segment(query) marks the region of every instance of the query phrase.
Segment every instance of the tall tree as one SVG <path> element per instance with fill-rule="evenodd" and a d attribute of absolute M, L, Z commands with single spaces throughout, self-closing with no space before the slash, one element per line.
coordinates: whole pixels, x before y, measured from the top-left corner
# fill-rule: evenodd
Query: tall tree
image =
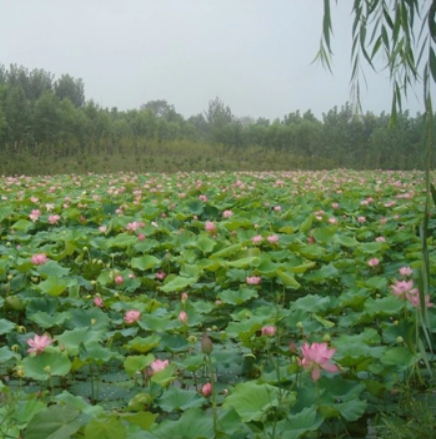
<path fill-rule="evenodd" d="M 84 106 L 85 102 L 85 97 L 84 84 L 82 79 L 76 79 L 68 74 L 63 74 L 55 83 L 54 88 L 56 94 L 60 100 L 67 98 L 72 102 L 74 106 L 79 108 Z"/>

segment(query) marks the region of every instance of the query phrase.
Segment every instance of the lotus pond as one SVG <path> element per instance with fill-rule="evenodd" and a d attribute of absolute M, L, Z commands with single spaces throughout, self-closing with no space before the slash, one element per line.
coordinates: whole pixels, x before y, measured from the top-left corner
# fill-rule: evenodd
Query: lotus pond
<path fill-rule="evenodd" d="M 423 419 L 436 413 L 434 370 L 435 359 L 431 346 L 436 337 L 435 284 L 435 219 L 429 218 L 431 282 L 425 310 L 420 307 L 421 240 L 418 233 L 424 210 L 423 174 L 416 172 L 358 172 L 339 170 L 327 172 L 134 174 L 38 177 L 0 177 L 0 437 L 34 439 L 208 439 L 376 438 L 391 420 L 410 426 L 417 412 L 420 437 L 433 437 L 432 426 Z M 425 316 L 430 323 L 426 337 L 421 327 Z"/>

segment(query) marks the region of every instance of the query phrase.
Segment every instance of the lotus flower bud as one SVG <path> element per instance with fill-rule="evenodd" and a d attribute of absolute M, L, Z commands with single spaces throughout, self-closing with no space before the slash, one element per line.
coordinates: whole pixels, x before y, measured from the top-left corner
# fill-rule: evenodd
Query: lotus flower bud
<path fill-rule="evenodd" d="M 201 351 L 206 354 L 209 355 L 213 350 L 213 345 L 212 340 L 208 337 L 206 333 L 203 333 L 201 341 Z"/>

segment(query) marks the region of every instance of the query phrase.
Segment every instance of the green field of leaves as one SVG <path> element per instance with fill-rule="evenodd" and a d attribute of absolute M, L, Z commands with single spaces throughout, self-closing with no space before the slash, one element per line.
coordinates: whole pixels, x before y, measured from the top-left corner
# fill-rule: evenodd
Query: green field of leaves
<path fill-rule="evenodd" d="M 125 439 L 368 438 L 395 420 L 396 425 L 415 425 L 420 438 L 433 437 L 432 425 L 422 419 L 435 411 L 434 355 L 430 347 L 436 339 L 436 312 L 434 307 L 435 219 L 429 219 L 431 281 L 426 310 L 420 308 L 421 241 L 418 233 L 424 210 L 423 174 L 418 172 L 357 172 L 342 170 L 316 172 L 131 174 L 40 177 L 0 177 L 0 437 L 34 439 Z M 429 337 L 424 336 L 420 327 L 425 315 L 430 323 Z"/>

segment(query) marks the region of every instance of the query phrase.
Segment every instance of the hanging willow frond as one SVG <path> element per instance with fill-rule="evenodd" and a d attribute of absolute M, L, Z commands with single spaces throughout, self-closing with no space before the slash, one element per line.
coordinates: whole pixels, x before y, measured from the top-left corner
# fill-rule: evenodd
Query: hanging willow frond
<path fill-rule="evenodd" d="M 376 72 L 384 70 L 389 72 L 392 88 L 391 125 L 395 125 L 398 112 L 402 111 L 403 98 L 407 98 L 410 89 L 415 90 L 417 86 L 422 86 L 423 98 L 425 109 L 425 170 L 426 200 L 423 220 L 420 228 L 422 255 L 422 266 L 420 280 L 420 310 L 419 315 L 423 332 L 431 351 L 430 335 L 431 331 L 428 313 L 425 303 L 426 294 L 430 294 L 430 263 L 427 245 L 428 231 L 428 221 L 430 206 L 433 198 L 436 205 L 436 190 L 430 181 L 432 128 L 434 118 L 432 106 L 431 87 L 436 81 L 436 1 L 412 0 L 354 0 L 352 8 L 353 15 L 351 61 L 352 69 L 350 78 L 355 110 L 361 112 L 360 91 L 360 81 L 365 78 L 362 61 Z M 324 0 L 324 16 L 320 48 L 315 59 L 319 61 L 331 71 L 333 26 L 331 16 L 331 0 Z"/>

